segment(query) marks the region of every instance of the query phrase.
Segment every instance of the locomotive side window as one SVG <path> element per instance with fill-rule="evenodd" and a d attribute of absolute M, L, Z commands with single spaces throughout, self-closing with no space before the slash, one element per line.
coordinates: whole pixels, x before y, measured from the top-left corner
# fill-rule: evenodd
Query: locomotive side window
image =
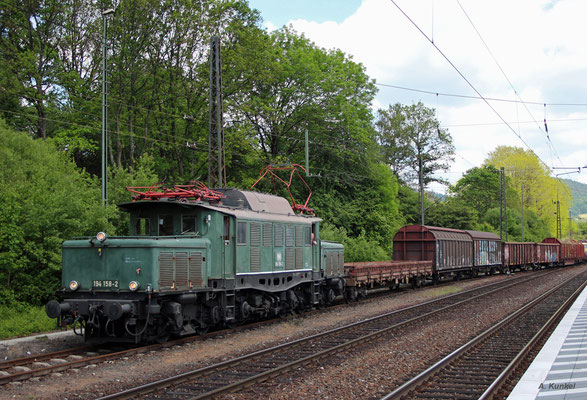
<path fill-rule="evenodd" d="M 230 217 L 228 216 L 224 216 L 224 229 L 223 236 L 225 241 L 229 241 L 230 239 Z"/>
<path fill-rule="evenodd" d="M 173 235 L 173 215 L 167 214 L 163 215 L 159 215 L 159 236 L 166 236 Z"/>
<path fill-rule="evenodd" d="M 149 218 L 137 218 L 135 222 L 135 235 L 140 236 L 146 236 L 150 234 L 150 222 Z"/>
<path fill-rule="evenodd" d="M 247 223 L 245 222 L 238 222 L 237 225 L 237 244 L 240 245 L 246 245 L 247 241 L 247 237 L 246 233 Z"/>
<path fill-rule="evenodd" d="M 185 215 L 183 216 L 182 217 L 182 234 L 194 233 L 194 235 L 197 231 L 196 226 L 196 216 L 190 215 Z"/>

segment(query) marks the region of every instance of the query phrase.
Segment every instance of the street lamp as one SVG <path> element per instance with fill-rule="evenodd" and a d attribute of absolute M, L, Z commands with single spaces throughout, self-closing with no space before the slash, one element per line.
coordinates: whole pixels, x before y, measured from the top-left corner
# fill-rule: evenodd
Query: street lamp
<path fill-rule="evenodd" d="M 101 137 L 102 177 L 102 202 L 105 207 L 107 203 L 107 134 L 106 130 L 107 122 L 107 107 L 106 103 L 107 99 L 107 91 L 106 80 L 107 72 L 106 68 L 107 58 L 107 45 L 106 41 L 107 31 L 107 17 L 114 13 L 115 9 L 107 9 L 102 12 L 103 20 L 103 35 L 102 58 L 102 70 L 103 74 L 102 85 L 102 133 Z"/>

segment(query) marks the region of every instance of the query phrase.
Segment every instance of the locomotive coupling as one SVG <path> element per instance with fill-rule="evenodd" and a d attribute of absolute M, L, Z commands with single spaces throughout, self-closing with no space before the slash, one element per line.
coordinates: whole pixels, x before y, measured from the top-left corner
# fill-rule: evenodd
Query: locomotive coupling
<path fill-rule="evenodd" d="M 125 304 L 121 304 L 118 302 L 112 302 L 107 304 L 106 314 L 110 320 L 115 321 L 119 319 L 124 315 L 132 312 L 132 305 L 127 303 Z"/>
<path fill-rule="evenodd" d="M 51 318 L 57 318 L 66 313 L 70 310 L 71 307 L 69 303 L 61 303 L 61 305 L 58 301 L 54 300 L 50 300 L 46 305 L 46 314 Z"/>

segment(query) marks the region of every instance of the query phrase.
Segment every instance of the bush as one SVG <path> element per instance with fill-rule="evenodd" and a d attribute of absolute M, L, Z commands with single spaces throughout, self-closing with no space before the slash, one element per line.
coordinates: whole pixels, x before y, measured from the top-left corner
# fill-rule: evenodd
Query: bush
<path fill-rule="evenodd" d="M 30 138 L 27 134 L 13 131 L 5 127 L 0 120 L 0 217 L 0 287 L 6 302 L 23 302 L 40 305 L 53 296 L 60 283 L 61 257 L 61 242 L 74 236 L 91 235 L 108 227 L 105 210 L 100 203 L 100 187 L 96 180 L 77 168 L 67 155 L 59 152 L 51 143 Z"/>
<path fill-rule="evenodd" d="M 45 312 L 44 307 L 38 307 L 27 305 L 23 303 L 12 303 L 12 305 L 0 307 L 0 339 L 4 339 L 26 335 L 35 333 L 51 331 L 56 329 L 56 324 L 55 320 L 48 317 Z"/>
<path fill-rule="evenodd" d="M 383 247 L 374 239 L 367 237 L 364 231 L 357 237 L 348 237 L 345 229 L 336 227 L 325 222 L 321 227 L 320 235 L 322 240 L 328 240 L 342 243 L 345 247 L 345 262 L 378 261 L 391 259 L 391 255 L 387 253 Z"/>

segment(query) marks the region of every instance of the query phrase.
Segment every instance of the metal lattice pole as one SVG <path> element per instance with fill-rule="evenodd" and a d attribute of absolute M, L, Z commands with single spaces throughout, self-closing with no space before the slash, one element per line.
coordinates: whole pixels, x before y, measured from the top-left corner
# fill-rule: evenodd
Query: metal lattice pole
<path fill-rule="evenodd" d="M 108 9 L 102 12 L 103 20 L 103 33 L 102 56 L 102 112 L 101 147 L 101 166 L 102 184 L 101 197 L 102 203 L 105 207 L 107 204 L 107 144 L 108 143 L 107 136 L 107 17 L 114 13 L 114 9 Z"/>
<path fill-rule="evenodd" d="M 224 143 L 223 120 L 221 83 L 220 37 L 215 36 L 211 38 L 210 51 L 210 115 L 209 138 L 208 177 L 208 187 L 226 187 L 225 154 Z"/>

